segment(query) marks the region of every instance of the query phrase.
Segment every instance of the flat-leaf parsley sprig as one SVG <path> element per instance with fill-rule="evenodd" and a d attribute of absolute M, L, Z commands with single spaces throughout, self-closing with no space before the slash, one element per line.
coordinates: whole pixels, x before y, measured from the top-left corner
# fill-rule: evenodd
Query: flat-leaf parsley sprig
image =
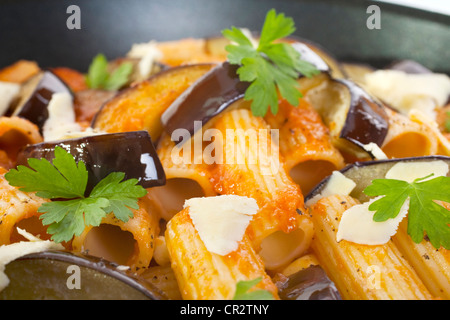
<path fill-rule="evenodd" d="M 128 62 L 121 63 L 111 74 L 108 70 L 108 62 L 104 54 L 97 54 L 94 58 L 89 66 L 88 72 L 86 76 L 86 83 L 88 87 L 94 89 L 117 90 L 127 83 L 129 77 L 133 71 L 133 67 L 132 63 Z"/>
<path fill-rule="evenodd" d="M 252 101 L 251 106 L 252 113 L 256 116 L 264 116 L 269 108 L 274 115 L 278 112 L 278 93 L 292 105 L 297 106 L 302 95 L 299 90 L 297 81 L 299 74 L 309 77 L 319 73 L 315 66 L 301 59 L 299 52 L 288 43 L 277 43 L 276 40 L 284 38 L 292 34 L 296 30 L 293 19 L 288 17 L 281 13 L 277 14 L 272 8 L 267 14 L 260 34 L 258 46 L 254 47 L 251 40 L 238 28 L 234 27 L 222 31 L 223 36 L 232 42 L 224 48 L 228 51 L 228 61 L 232 64 L 240 65 L 237 72 L 241 81 L 251 82 L 244 95 L 245 100 Z"/>
<path fill-rule="evenodd" d="M 236 290 L 234 295 L 233 300 L 274 300 L 274 296 L 270 291 L 261 289 L 250 291 L 249 290 L 256 286 L 256 285 L 262 281 L 262 276 L 252 280 L 244 281 L 238 281 L 236 285 Z"/>
<path fill-rule="evenodd" d="M 83 161 L 76 162 L 73 156 L 61 147 L 57 146 L 54 152 L 55 156 L 51 163 L 45 159 L 29 158 L 28 163 L 29 167 L 21 165 L 5 174 L 5 179 L 13 186 L 19 187 L 20 190 L 27 192 L 34 192 L 40 197 L 53 200 L 42 204 L 38 210 L 40 212 L 43 225 L 48 225 L 47 232 L 52 235 L 52 240 L 59 242 L 68 241 L 72 239 L 74 235 L 80 235 L 87 225 L 98 226 L 107 214 L 112 213 L 120 220 L 125 222 L 134 215 L 131 209 L 138 209 L 138 199 L 146 195 L 147 190 L 138 184 L 138 179 L 130 179 L 123 181 L 125 174 L 121 172 L 113 172 L 100 181 L 92 190 L 89 195 L 85 196 L 88 179 L 88 172 Z"/>
<path fill-rule="evenodd" d="M 375 201 L 369 206 L 369 210 L 376 211 L 372 220 L 380 222 L 397 216 L 404 202 L 409 198 L 408 224 L 407 231 L 413 241 L 417 243 L 421 242 L 426 234 L 432 245 L 437 249 L 442 246 L 446 249 L 450 249 L 450 210 L 435 202 L 438 201 L 450 202 L 450 177 L 442 176 L 436 177 L 431 180 L 429 176 L 414 180 L 412 183 L 401 180 L 389 179 L 374 179 L 371 184 L 362 191 L 367 195 L 375 197 L 382 196 L 381 198 Z"/>

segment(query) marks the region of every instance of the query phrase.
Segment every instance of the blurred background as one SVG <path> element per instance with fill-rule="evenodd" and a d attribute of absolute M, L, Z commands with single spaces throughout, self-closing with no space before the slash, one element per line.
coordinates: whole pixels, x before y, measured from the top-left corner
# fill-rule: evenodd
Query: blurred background
<path fill-rule="evenodd" d="M 450 15 L 450 1 L 446 0 L 376 0 L 383 2 L 392 3 L 405 6 L 413 7 L 434 12 Z"/>
<path fill-rule="evenodd" d="M 395 5 L 385 1 L 361 0 L 134 0 L 0 0 L 0 68 L 21 59 L 35 60 L 43 67 L 66 66 L 85 71 L 93 57 L 98 53 L 103 53 L 110 59 L 124 55 L 131 47 L 133 43 L 171 40 L 187 37 L 205 37 L 219 35 L 222 30 L 231 26 L 244 27 L 257 31 L 261 28 L 266 12 L 272 8 L 294 18 L 297 28 L 296 35 L 318 43 L 341 60 L 366 62 L 380 68 L 395 59 L 413 59 L 436 71 L 450 72 L 450 19 L 449 10 L 450 0 L 395 0 L 403 5 Z M 369 30 L 366 25 L 368 17 L 367 7 L 376 3 L 381 9 L 381 29 Z M 72 4 L 79 6 L 81 14 L 81 29 L 69 30 L 65 24 L 70 15 L 65 11 Z M 415 7 L 405 6 L 406 2 Z"/>

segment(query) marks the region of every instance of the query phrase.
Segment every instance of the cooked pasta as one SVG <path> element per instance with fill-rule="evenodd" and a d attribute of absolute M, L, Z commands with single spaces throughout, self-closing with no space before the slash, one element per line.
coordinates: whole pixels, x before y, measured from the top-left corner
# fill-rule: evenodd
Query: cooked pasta
<path fill-rule="evenodd" d="M 256 254 L 248 238 L 244 237 L 239 244 L 238 249 L 224 256 L 209 252 L 198 235 L 189 215 L 189 207 L 178 213 L 169 221 L 166 232 L 166 239 L 173 269 L 178 282 L 183 299 L 212 300 L 231 299 L 234 295 L 237 282 L 241 281 L 250 280 L 260 277 L 263 278 L 256 288 L 268 290 L 276 296 L 277 289 L 265 271 L 261 258 Z"/>
<path fill-rule="evenodd" d="M 354 228 L 377 233 L 363 228 L 379 222 L 388 224 L 393 230 L 382 244 L 336 238 L 347 210 L 376 199 L 363 192 L 364 187 L 393 180 L 403 187 L 426 193 L 425 201 L 432 191 L 416 187 L 435 178 L 435 171 L 426 169 L 420 179 L 386 179 L 386 168 L 395 162 L 440 161 L 442 189 L 432 200 L 449 210 L 448 182 L 450 167 L 450 106 L 444 102 L 450 97 L 450 78 L 444 74 L 436 78 L 439 84 L 416 95 L 400 81 L 393 93 L 374 77 L 370 87 L 366 81 L 378 70 L 371 66 L 340 62 L 319 46 L 300 39 L 285 37 L 274 42 L 279 50 L 265 52 L 266 47 L 255 49 L 261 39 L 246 29 L 233 28 L 221 36 L 135 44 L 125 56 L 108 61 L 96 56 L 88 73 L 62 66 L 43 70 L 33 61 L 21 60 L 0 70 L 0 143 L 0 246 L 26 240 L 16 229 L 20 228 L 42 239 L 57 239 L 58 231 L 70 229 L 63 247 L 70 255 L 100 257 L 144 280 L 174 300 L 221 300 L 262 291 L 277 300 L 287 298 L 285 287 L 311 276 L 300 284 L 312 292 L 304 295 L 289 292 L 290 298 L 309 299 L 331 282 L 341 295 L 330 294 L 324 298 L 354 300 L 419 300 L 450 299 L 450 266 L 448 216 L 434 218 L 433 223 L 441 224 L 440 247 L 436 247 L 429 229 L 425 230 L 422 242 L 414 241 L 408 226 L 414 204 L 406 197 L 396 216 L 390 212 L 399 207 L 399 196 L 380 210 L 385 221 L 375 221 L 375 212 L 367 206 L 368 216 L 358 216 Z M 56 117 L 48 107 L 53 95 L 63 93 L 72 106 L 64 104 L 59 110 L 73 111 L 72 124 L 79 132 L 67 131 L 65 114 Z M 62 139 L 49 139 L 42 133 L 51 116 L 61 122 Z M 113 134 L 144 132 L 148 149 L 137 150 L 144 144 L 136 136 L 127 138 L 130 144 L 118 146 Z M 89 72 L 102 69 L 104 82 L 93 85 L 98 79 Z M 304 59 L 292 71 L 285 59 Z M 243 294 L 240 284 L 261 280 Z M 412 108 L 407 112 L 385 102 L 392 101 Z M 93 138 L 105 134 L 103 144 L 93 146 Z M 386 187 L 377 199 L 392 200 Z M 256 55 L 237 63 L 238 56 L 249 52 Z M 10 173 L 27 176 L 16 183 Z M 273 60 L 281 51 L 291 53 L 279 60 Z M 247 69 L 238 69 L 249 62 L 260 62 Z M 238 41 L 230 41 L 229 33 L 239 34 Z M 313 279 L 313 270 L 321 270 L 320 279 Z M 125 209 L 131 209 L 129 220 L 122 217 Z M 435 214 L 430 210 L 421 208 L 420 214 Z M 78 218 L 63 220 L 76 212 Z M 406 70 L 399 79 L 409 79 Z M 258 79 L 261 73 L 272 79 Z M 81 144 L 76 137 L 86 138 Z"/>
<path fill-rule="evenodd" d="M 75 236 L 72 242 L 72 251 L 79 253 L 86 253 L 97 256 L 101 256 L 120 264 L 130 266 L 133 271 L 141 273 L 149 266 L 152 259 L 155 248 L 155 240 L 160 231 L 159 220 L 159 216 L 148 196 L 139 201 L 139 209 L 133 211 L 133 217 L 126 222 L 121 221 L 110 214 L 103 219 L 99 227 L 87 226 L 81 235 Z"/>
<path fill-rule="evenodd" d="M 302 254 L 308 247 L 312 237 L 312 224 L 307 215 L 297 213 L 304 211 L 303 196 L 298 185 L 294 183 L 285 170 L 282 158 L 278 151 L 278 146 L 273 142 L 269 133 L 267 124 L 261 119 L 252 116 L 248 109 L 236 109 L 222 114 L 214 121 L 214 128 L 219 130 L 224 138 L 218 147 L 226 158 L 222 163 L 214 164 L 212 168 L 212 177 L 215 188 L 219 194 L 233 194 L 255 198 L 258 203 L 260 210 L 247 229 L 247 233 L 255 249 L 262 254 L 266 267 L 275 268 L 287 263 Z M 227 130 L 234 130 L 235 134 L 227 136 Z M 278 249 L 282 247 L 286 249 L 282 251 Z"/>
<path fill-rule="evenodd" d="M 42 225 L 37 218 L 42 214 L 38 212 L 38 209 L 42 203 L 46 202 L 45 199 L 35 196 L 34 193 L 21 191 L 17 188 L 9 185 L 8 181 L 3 177 L 7 169 L 0 168 L 1 175 L 0 178 L 0 206 L 1 210 L 0 237 L 0 245 L 5 245 L 16 242 L 23 238 L 17 233 L 16 228 L 17 227 L 25 228 L 34 234 L 37 235 L 43 239 L 47 239 L 49 238 L 44 227 Z"/>
<path fill-rule="evenodd" d="M 408 300 L 417 299 L 421 300 L 432 299 L 433 297 L 417 274 L 395 245 L 391 241 L 384 245 L 371 246 L 352 243 L 344 240 L 338 243 L 336 239 L 336 234 L 342 214 L 346 209 L 358 203 L 353 197 L 336 195 L 321 199 L 311 209 L 311 214 L 317 231 L 312 246 L 321 264 L 326 270 L 339 289 L 344 298 L 355 300 L 373 299 L 378 300 Z"/>
<path fill-rule="evenodd" d="M 424 240 L 421 243 L 417 244 L 413 242 L 407 233 L 407 220 L 401 223 L 398 233 L 393 238 L 393 242 L 399 249 L 407 260 L 410 262 L 414 269 L 419 275 L 430 292 L 436 297 L 447 300 L 450 299 L 450 272 L 449 268 L 450 256 L 449 251 L 443 248 L 437 249 L 432 246 L 428 241 Z"/>

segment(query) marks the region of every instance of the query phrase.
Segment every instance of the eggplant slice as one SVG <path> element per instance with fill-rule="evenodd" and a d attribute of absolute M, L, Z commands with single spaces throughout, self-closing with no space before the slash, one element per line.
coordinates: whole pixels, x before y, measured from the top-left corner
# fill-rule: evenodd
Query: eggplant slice
<path fill-rule="evenodd" d="M 244 97 L 245 91 L 251 83 L 240 81 L 237 73 L 238 65 L 233 65 L 228 62 L 223 62 L 204 75 L 194 83 L 175 100 L 166 110 L 162 115 L 161 120 L 166 132 L 170 135 L 177 129 L 187 129 L 191 136 L 195 134 L 195 129 L 194 122 L 199 121 L 203 125 L 215 116 L 222 112 L 230 106 L 236 101 Z M 307 45 L 300 42 L 293 42 L 292 47 L 301 54 L 302 59 L 312 64 L 322 73 L 331 74 L 331 69 L 327 63 L 313 50 Z M 299 78 L 304 78 L 303 74 L 299 74 Z M 219 41 L 217 37 L 215 41 Z"/>
<path fill-rule="evenodd" d="M 9 285 L 0 292 L 0 300 L 168 300 L 166 294 L 145 280 L 140 278 L 127 270 L 122 270 L 119 265 L 110 262 L 96 257 L 85 255 L 77 255 L 67 252 L 47 251 L 27 255 L 13 261 L 6 266 L 5 272 L 10 281 Z M 79 279 L 71 281 L 72 276 L 80 275 Z M 79 283 L 79 288 L 71 286 Z"/>
<path fill-rule="evenodd" d="M 55 147 L 59 146 L 63 148 L 68 152 L 72 154 L 77 162 L 81 160 L 85 163 L 89 176 L 87 191 L 89 191 L 101 180 L 107 176 L 110 172 L 125 172 L 125 179 L 136 178 L 139 184 L 146 188 L 157 186 L 161 186 L 165 184 L 165 173 L 155 149 L 152 141 L 147 131 L 135 131 L 133 132 L 128 132 L 94 135 L 85 137 L 41 143 L 30 145 L 25 148 L 19 153 L 17 161 L 19 165 L 28 165 L 27 158 L 44 158 L 49 161 L 53 160 Z"/>
<path fill-rule="evenodd" d="M 21 91 L 19 100 L 14 108 L 12 115 L 24 118 L 37 125 L 41 133 L 45 122 L 49 116 L 47 107 L 51 100 L 53 93 L 68 92 L 73 98 L 73 94 L 69 87 L 57 76 L 52 71 L 47 70 L 41 72 L 26 82 L 23 86 Z"/>
<path fill-rule="evenodd" d="M 381 147 L 389 129 L 389 119 L 382 103 L 370 95 L 361 87 L 352 81 L 347 79 L 336 79 L 331 78 L 306 93 L 305 97 L 320 114 L 325 124 L 329 127 L 331 136 L 336 147 L 347 154 L 351 154 L 359 158 L 365 158 L 368 156 L 374 159 L 374 155 L 365 149 L 365 144 L 374 143 Z"/>
<path fill-rule="evenodd" d="M 236 72 L 239 66 L 225 62 L 215 67 L 200 78 L 178 97 L 166 110 L 162 115 L 161 120 L 166 132 L 171 136 L 174 131 L 181 128 L 188 130 L 191 136 L 195 134 L 194 125 L 195 121 L 201 121 L 203 125 L 212 118 L 224 110 L 235 101 L 243 97 L 249 83 L 241 82 Z"/>
<path fill-rule="evenodd" d="M 324 270 L 318 265 L 312 265 L 289 276 L 284 279 L 282 278 L 275 281 L 275 283 L 279 290 L 279 295 L 282 300 L 342 300 L 342 299 L 335 285 L 328 277 Z"/>
<path fill-rule="evenodd" d="M 450 167 L 450 157 L 436 155 L 438 156 L 430 156 L 414 157 L 380 160 L 372 161 L 356 162 L 347 166 L 340 171 L 343 175 L 357 183 L 350 195 L 351 196 L 357 199 L 361 202 L 365 202 L 369 200 L 369 197 L 363 193 L 364 189 L 371 184 L 373 179 L 383 179 L 391 167 L 397 163 L 402 162 L 424 162 L 440 160 L 445 161 Z M 320 194 L 330 178 L 329 176 L 320 182 L 305 198 L 305 203 L 316 195 Z"/>

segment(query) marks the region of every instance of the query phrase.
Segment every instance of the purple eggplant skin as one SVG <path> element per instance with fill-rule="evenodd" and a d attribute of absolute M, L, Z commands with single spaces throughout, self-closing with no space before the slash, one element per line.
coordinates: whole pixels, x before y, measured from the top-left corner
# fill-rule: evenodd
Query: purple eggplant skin
<path fill-rule="evenodd" d="M 111 172 L 125 172 L 125 179 L 135 178 L 142 187 L 147 188 L 164 185 L 166 181 L 165 173 L 153 143 L 147 131 L 134 131 L 132 132 L 127 132 L 103 134 L 71 139 L 40 143 L 27 146 L 20 152 L 17 161 L 18 165 L 28 165 L 27 158 L 42 158 L 52 161 L 54 157 L 54 151 L 56 146 L 62 147 L 74 157 L 76 161 L 84 161 L 88 174 L 88 182 L 86 190 L 88 194 L 94 186 Z"/>
<path fill-rule="evenodd" d="M 320 72 L 331 74 L 331 69 L 329 65 L 324 61 L 322 57 L 321 57 L 306 44 L 301 42 L 295 42 L 291 43 L 291 45 L 300 55 L 301 60 L 308 62 L 314 66 Z M 301 75 L 300 73 L 299 77 L 303 77 L 302 73 Z"/>
<path fill-rule="evenodd" d="M 0 300 L 168 300 L 167 295 L 147 281 L 128 270 L 119 270 L 119 265 L 97 257 L 86 255 L 77 255 L 63 251 L 47 251 L 38 253 L 34 253 L 23 256 L 11 262 L 6 266 L 5 271 L 10 281 L 9 285 L 0 292 Z M 67 285 L 69 277 L 74 270 L 74 266 L 79 267 L 80 283 L 80 288 L 71 288 Z"/>
<path fill-rule="evenodd" d="M 389 159 L 365 161 L 356 162 L 348 165 L 339 171 L 346 177 L 355 181 L 356 185 L 351 194 L 349 194 L 362 202 L 369 200 L 369 198 L 362 192 L 366 187 L 371 184 L 372 180 L 384 178 L 388 170 L 397 163 L 402 162 L 414 162 L 425 161 L 423 162 L 441 160 L 445 162 L 450 166 L 450 156 L 434 155 L 429 156 L 413 157 Z M 329 175 L 316 185 L 305 197 L 305 203 L 316 195 L 320 193 L 330 179 Z"/>
<path fill-rule="evenodd" d="M 397 60 L 399 61 L 395 61 L 386 67 L 385 69 L 392 70 L 402 71 L 408 74 L 431 74 L 432 72 L 431 70 L 419 63 L 415 61 L 411 60 Z"/>
<path fill-rule="evenodd" d="M 174 131 L 180 128 L 187 129 L 192 136 L 195 132 L 194 127 L 194 121 L 201 121 L 203 125 L 212 118 L 223 111 L 230 105 L 237 100 L 244 97 L 245 90 L 249 87 L 249 83 L 240 81 L 239 77 L 236 72 L 239 66 L 225 62 L 215 67 L 200 78 L 177 98 L 166 110 L 161 117 L 162 124 L 166 132 L 171 136 Z"/>
<path fill-rule="evenodd" d="M 346 86 L 350 92 L 351 96 L 350 104 L 344 125 L 340 133 L 340 137 L 349 141 L 363 148 L 363 146 L 371 142 L 376 144 L 381 147 L 387 134 L 389 127 L 389 121 L 388 116 L 384 109 L 383 105 L 368 94 L 360 87 L 350 80 L 344 79 L 335 79 L 332 81 L 336 81 Z"/>
<path fill-rule="evenodd" d="M 200 121 L 203 125 L 212 118 L 222 112 L 235 101 L 244 97 L 245 91 L 248 87 L 250 83 L 241 81 L 240 80 L 236 70 L 241 66 L 231 64 L 227 61 L 220 64 L 204 75 L 174 101 L 166 110 L 162 115 L 161 121 L 166 132 L 170 135 L 178 128 L 187 129 L 191 136 L 195 133 L 194 124 L 195 121 Z M 312 50 L 307 45 L 300 43 L 294 43 L 293 45 L 296 50 L 301 53 L 302 58 L 314 65 L 319 71 L 328 73 L 330 70 L 327 64 Z M 300 73 L 298 77 L 304 77 Z"/>
<path fill-rule="evenodd" d="M 13 114 L 15 116 L 21 117 L 26 119 L 37 125 L 41 133 L 45 122 L 48 118 L 49 114 L 48 113 L 47 107 L 54 93 L 67 92 L 73 97 L 73 93 L 69 87 L 59 77 L 49 70 L 45 70 L 40 74 L 35 77 L 41 77 L 37 83 L 36 83 L 34 88 L 30 88 L 32 93 L 21 104 L 17 106 Z"/>
<path fill-rule="evenodd" d="M 324 270 L 319 265 L 312 265 L 295 273 L 280 281 L 275 281 L 276 284 L 279 290 L 279 295 L 281 300 L 342 300 L 340 294 L 332 281 L 328 277 Z"/>

